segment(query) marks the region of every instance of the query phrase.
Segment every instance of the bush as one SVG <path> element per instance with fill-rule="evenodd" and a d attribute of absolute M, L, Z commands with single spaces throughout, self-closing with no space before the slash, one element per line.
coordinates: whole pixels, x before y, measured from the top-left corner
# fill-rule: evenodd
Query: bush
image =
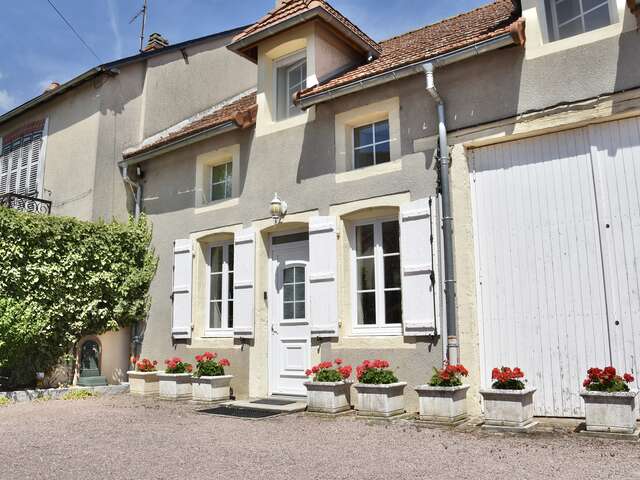
<path fill-rule="evenodd" d="M 389 362 L 385 360 L 375 360 L 372 362 L 366 359 L 361 365 L 357 367 L 357 377 L 359 382 L 365 384 L 389 384 L 398 382 L 398 379 L 392 371 L 387 369 L 389 366 Z"/>
<path fill-rule="evenodd" d="M 12 401 L 3 396 L 1 396 L 0 399 L 0 407 L 8 406 L 11 402 Z"/>
<path fill-rule="evenodd" d="M 0 369 L 7 369 L 11 374 L 11 384 L 28 384 L 32 382 L 37 371 L 51 371 L 66 355 L 72 359 L 74 347 L 83 336 L 117 330 L 146 318 L 149 305 L 148 290 L 156 269 L 157 259 L 150 248 L 151 230 L 145 218 L 125 223 L 84 222 L 71 218 L 29 214 L 0 207 L 0 360 Z"/>
<path fill-rule="evenodd" d="M 62 400 L 80 400 L 95 397 L 96 395 L 92 391 L 86 390 L 77 389 L 73 389 L 63 395 Z"/>

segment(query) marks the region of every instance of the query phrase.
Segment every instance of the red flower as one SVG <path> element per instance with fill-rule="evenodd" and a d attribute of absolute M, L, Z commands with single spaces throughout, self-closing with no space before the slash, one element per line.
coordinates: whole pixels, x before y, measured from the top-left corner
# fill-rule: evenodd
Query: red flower
<path fill-rule="evenodd" d="M 340 358 L 336 358 L 338 359 L 335 359 L 335 364 L 337 365 L 341 365 L 343 362 L 344 361 Z"/>
<path fill-rule="evenodd" d="M 228 359 L 224 358 L 223 358 L 219 361 L 219 365 L 226 367 L 230 366 L 230 363 Z"/>
<path fill-rule="evenodd" d="M 625 373 L 623 377 L 625 382 L 628 383 L 634 382 L 635 378 L 630 374 L 629 373 Z"/>
<path fill-rule="evenodd" d="M 320 369 L 317 365 L 312 367 L 312 371 L 314 374 L 317 373 Z"/>
<path fill-rule="evenodd" d="M 312 371 L 310 369 L 306 369 L 308 370 L 305 370 L 305 375 L 308 377 L 312 375 Z"/>
<path fill-rule="evenodd" d="M 591 383 L 591 382 L 590 378 L 586 378 L 588 379 L 585 379 L 583 383 L 583 387 L 587 388 Z"/>
<path fill-rule="evenodd" d="M 187 363 L 185 370 L 189 373 L 191 373 L 193 369 L 192 365 L 188 364 Z"/>
<path fill-rule="evenodd" d="M 497 380 L 499 375 L 500 375 L 500 370 L 497 368 L 493 368 L 492 373 L 492 380 Z"/>
<path fill-rule="evenodd" d="M 196 362 L 202 362 L 203 360 L 203 356 L 201 355 L 196 355 L 195 358 Z"/>

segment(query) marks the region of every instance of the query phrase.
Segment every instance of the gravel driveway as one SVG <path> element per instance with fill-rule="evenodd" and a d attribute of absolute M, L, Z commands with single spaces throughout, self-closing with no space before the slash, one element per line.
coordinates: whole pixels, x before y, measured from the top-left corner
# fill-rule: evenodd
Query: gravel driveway
<path fill-rule="evenodd" d="M 640 479 L 640 444 L 585 438 L 566 433 L 523 436 L 499 435 L 419 427 L 407 422 L 373 423 L 351 417 L 328 419 L 299 414 L 256 421 L 205 416 L 196 412 L 197 407 L 190 404 L 175 404 L 123 396 L 84 400 L 23 403 L 0 408 L 0 479 L 54 478 L 59 479 L 115 478 L 120 479 L 394 479 L 404 478 L 441 479 Z"/>

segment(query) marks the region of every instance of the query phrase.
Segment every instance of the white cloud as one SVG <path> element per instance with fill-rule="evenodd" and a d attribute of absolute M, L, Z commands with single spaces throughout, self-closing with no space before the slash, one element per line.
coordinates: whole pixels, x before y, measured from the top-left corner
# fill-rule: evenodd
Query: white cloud
<path fill-rule="evenodd" d="M 15 106 L 16 102 L 15 98 L 11 95 L 10 95 L 8 91 L 0 88 L 0 111 L 5 111 L 9 110 Z"/>
<path fill-rule="evenodd" d="M 123 50 L 122 37 L 118 25 L 118 15 L 117 6 L 114 0 L 108 0 L 107 4 L 108 6 L 110 26 L 115 38 L 115 49 L 114 53 L 117 58 L 122 58 L 123 54 Z"/>

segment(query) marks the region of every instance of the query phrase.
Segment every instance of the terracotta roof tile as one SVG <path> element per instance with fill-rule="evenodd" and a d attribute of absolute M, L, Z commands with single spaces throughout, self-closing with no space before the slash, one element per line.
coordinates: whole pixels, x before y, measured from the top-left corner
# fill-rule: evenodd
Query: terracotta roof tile
<path fill-rule="evenodd" d="M 380 43 L 383 53 L 377 59 L 348 71 L 320 85 L 304 90 L 299 94 L 301 98 L 332 89 L 356 81 L 387 72 L 396 68 L 429 59 L 509 32 L 512 26 L 520 17 L 520 8 L 518 0 L 497 0 L 492 3 L 468 12 L 390 39 Z"/>
<path fill-rule="evenodd" d="M 257 109 L 256 92 L 254 91 L 224 103 L 205 112 L 201 113 L 147 139 L 137 147 L 126 150 L 123 155 L 125 159 L 142 154 L 216 127 L 231 121 L 235 122 L 238 127 L 247 128 L 255 124 Z"/>
<path fill-rule="evenodd" d="M 236 36 L 232 41 L 235 42 L 248 38 L 255 34 L 295 16 L 319 8 L 325 11 L 372 49 L 374 53 L 380 51 L 380 45 L 373 40 L 332 6 L 324 0 L 284 0 L 281 6 L 271 11 L 265 16 Z"/>

